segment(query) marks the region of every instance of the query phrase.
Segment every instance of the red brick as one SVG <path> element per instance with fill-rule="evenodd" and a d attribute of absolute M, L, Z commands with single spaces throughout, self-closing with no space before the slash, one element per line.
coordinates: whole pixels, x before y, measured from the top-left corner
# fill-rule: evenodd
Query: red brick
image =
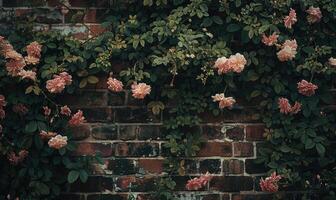
<path fill-rule="evenodd" d="M 97 22 L 96 16 L 97 14 L 97 10 L 95 9 L 90 9 L 86 11 L 84 18 L 84 22 L 89 23 L 93 23 Z"/>
<path fill-rule="evenodd" d="M 268 200 L 272 199 L 273 195 L 271 194 L 235 194 L 232 196 L 232 200 Z"/>
<path fill-rule="evenodd" d="M 260 141 L 265 139 L 264 134 L 265 130 L 264 132 L 265 126 L 263 125 L 247 125 L 246 128 L 246 140 L 251 141 Z"/>
<path fill-rule="evenodd" d="M 89 24 L 90 31 L 90 35 L 93 36 L 97 36 L 105 32 L 107 30 L 104 28 L 99 24 L 91 24 L 90 26 Z"/>
<path fill-rule="evenodd" d="M 143 156 L 147 157 L 151 157 L 158 156 L 159 148 L 159 147 L 158 143 L 150 142 L 140 142 L 136 143 L 118 143 L 116 146 L 116 156 L 123 157 L 143 157 Z"/>
<path fill-rule="evenodd" d="M 144 169 L 147 172 L 152 173 L 156 173 L 158 174 L 163 172 L 163 159 L 157 160 L 159 159 L 141 159 L 139 160 L 138 161 L 138 165 L 139 167 Z"/>
<path fill-rule="evenodd" d="M 140 177 L 130 176 L 122 176 L 124 177 L 119 177 L 116 182 L 117 187 L 122 191 L 129 191 L 130 183 L 131 185 L 131 191 L 140 192 L 150 191 L 154 191 L 155 187 L 154 183 L 155 179 L 155 177 L 151 176 L 144 176 Z"/>
<path fill-rule="evenodd" d="M 244 176 L 222 176 L 218 177 L 213 177 L 210 183 L 210 189 L 212 190 L 226 192 L 234 192 L 249 191 L 253 190 L 253 186 L 254 184 L 253 179 L 252 177 Z"/>
<path fill-rule="evenodd" d="M 22 8 L 21 10 L 21 8 L 17 8 L 16 10 L 15 8 L 15 15 L 19 17 L 20 16 L 25 15 L 31 12 L 31 9 L 26 9 Z"/>
<path fill-rule="evenodd" d="M 243 174 L 244 172 L 244 162 L 240 160 L 233 159 L 231 160 L 224 160 L 223 163 L 223 170 L 224 174 Z"/>
<path fill-rule="evenodd" d="M 70 129 L 72 133 L 72 135 L 75 140 L 81 140 L 86 138 L 90 136 L 91 132 L 91 128 L 90 125 L 86 124 L 81 124 L 81 125 L 74 127 L 70 127 Z"/>
<path fill-rule="evenodd" d="M 228 157 L 232 156 L 232 143 L 226 142 L 207 142 L 201 149 L 198 153 L 197 155 L 201 157 L 205 157 L 218 156 Z"/>
<path fill-rule="evenodd" d="M 77 148 L 74 154 L 77 155 L 94 155 L 98 152 L 100 152 L 103 157 L 108 157 L 113 155 L 113 149 L 111 144 L 95 143 L 86 142 L 82 142 L 80 143 L 79 143 Z"/>
<path fill-rule="evenodd" d="M 237 142 L 239 143 L 234 143 L 234 156 L 237 157 L 250 157 L 254 156 L 254 150 L 253 143 L 245 142 Z"/>

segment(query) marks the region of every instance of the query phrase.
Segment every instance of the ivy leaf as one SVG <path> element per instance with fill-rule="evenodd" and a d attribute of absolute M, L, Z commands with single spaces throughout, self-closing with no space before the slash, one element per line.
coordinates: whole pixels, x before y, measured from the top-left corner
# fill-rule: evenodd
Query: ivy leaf
<path fill-rule="evenodd" d="M 241 29 L 240 25 L 236 24 L 229 24 L 227 27 L 227 31 L 230 32 L 235 32 Z"/>
<path fill-rule="evenodd" d="M 69 184 L 70 183 L 74 183 L 78 178 L 80 174 L 78 171 L 73 170 L 71 171 L 70 171 L 67 178 Z"/>
<path fill-rule="evenodd" d="M 89 79 L 86 78 L 82 79 L 79 85 L 79 88 L 84 88 L 87 84 L 88 80 Z"/>
<path fill-rule="evenodd" d="M 94 84 L 98 83 L 99 79 L 95 76 L 89 76 L 87 79 L 89 83 Z"/>
<path fill-rule="evenodd" d="M 318 153 L 322 156 L 324 156 L 325 152 L 325 148 L 321 143 L 317 143 L 319 144 L 316 144 L 316 149 Z"/>
<path fill-rule="evenodd" d="M 84 170 L 80 170 L 80 175 L 79 175 L 81 182 L 85 183 L 88 179 L 88 173 Z"/>

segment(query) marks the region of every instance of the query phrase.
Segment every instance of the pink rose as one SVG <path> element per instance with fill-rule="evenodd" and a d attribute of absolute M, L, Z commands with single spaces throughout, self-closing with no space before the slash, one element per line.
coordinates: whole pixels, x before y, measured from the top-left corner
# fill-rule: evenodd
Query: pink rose
<path fill-rule="evenodd" d="M 67 144 L 67 140 L 68 140 L 67 136 L 55 135 L 57 136 L 52 137 L 48 142 L 49 147 L 52 148 L 56 149 L 60 149 L 66 146 Z"/>
<path fill-rule="evenodd" d="M 24 105 L 20 103 L 13 106 L 13 112 L 17 113 L 21 115 L 24 115 L 29 111 L 27 107 Z"/>
<path fill-rule="evenodd" d="M 297 53 L 297 44 L 295 39 L 293 40 L 286 40 L 283 44 L 280 51 L 277 54 L 278 59 L 282 62 L 292 60 L 294 59 Z"/>
<path fill-rule="evenodd" d="M 71 111 L 69 107 L 66 105 L 62 107 L 61 106 L 61 110 L 60 113 L 64 115 L 69 116 L 71 115 Z"/>
<path fill-rule="evenodd" d="M 144 99 L 146 95 L 150 94 L 151 90 L 151 86 L 148 85 L 144 83 L 142 83 L 136 84 L 138 83 L 133 83 L 131 87 L 132 91 L 132 96 L 137 99 Z"/>
<path fill-rule="evenodd" d="M 321 18 L 322 18 L 322 14 L 319 7 L 316 8 L 312 6 L 311 5 L 307 11 L 306 11 L 308 14 L 307 19 L 308 23 L 311 23 L 309 24 L 320 22 Z"/>
<path fill-rule="evenodd" d="M 188 181 L 186 185 L 186 189 L 189 190 L 198 190 L 207 185 L 207 184 L 212 178 L 212 177 L 209 173 L 208 171 L 207 173 L 203 175 L 198 178 L 195 178 Z"/>
<path fill-rule="evenodd" d="M 45 140 L 49 140 L 51 138 L 56 136 L 58 134 L 54 132 L 52 132 L 48 131 L 50 132 L 42 131 L 41 131 L 39 135 L 40 135 L 41 139 Z"/>
<path fill-rule="evenodd" d="M 109 76 L 107 83 L 109 91 L 110 90 L 115 92 L 119 92 L 123 90 L 123 83 L 120 81 L 114 78 L 110 77 Z"/>
<path fill-rule="evenodd" d="M 68 123 L 70 124 L 68 125 L 72 127 L 77 126 L 85 122 L 85 116 L 84 118 L 83 113 L 81 110 L 77 110 L 79 111 L 73 115 L 71 119 L 70 119 Z"/>
<path fill-rule="evenodd" d="M 292 27 L 292 25 L 294 25 L 297 21 L 296 13 L 294 9 L 291 8 L 289 14 L 289 15 L 284 18 L 284 26 L 289 29 L 293 28 Z"/>
<path fill-rule="evenodd" d="M 224 93 L 220 93 L 222 94 L 217 94 L 214 96 L 212 96 L 214 102 L 219 102 L 219 108 L 222 109 L 227 108 L 225 107 L 232 108 L 233 104 L 235 104 L 235 102 L 236 102 L 234 98 L 230 97 L 226 97 L 225 98 Z"/>
<path fill-rule="evenodd" d="M 43 106 L 44 114 L 45 116 L 49 116 L 51 113 L 51 109 L 47 106 Z"/>
<path fill-rule="evenodd" d="M 268 177 L 265 179 L 261 179 L 260 184 L 261 189 L 262 191 L 273 192 L 277 192 L 279 187 L 278 184 L 278 183 L 281 179 L 282 177 L 280 175 L 276 175 L 276 172 L 273 172 L 270 177 Z"/>
<path fill-rule="evenodd" d="M 28 45 L 27 45 L 26 49 L 28 56 L 34 57 L 36 58 L 40 58 L 41 54 L 41 51 L 42 45 L 41 45 L 37 42 L 35 41 L 33 42 Z"/>
<path fill-rule="evenodd" d="M 36 72 L 29 70 L 22 70 L 17 74 L 23 79 L 29 79 L 35 81 L 36 79 Z"/>
<path fill-rule="evenodd" d="M 303 80 L 297 83 L 298 92 L 303 95 L 307 96 L 311 96 L 315 94 L 315 90 L 318 89 L 318 86 L 305 80 Z"/>
<path fill-rule="evenodd" d="M 294 106 L 291 106 L 289 103 L 288 99 L 284 98 L 279 98 L 278 102 L 279 110 L 280 108 L 280 113 L 287 114 L 296 114 L 301 111 L 301 105 L 302 107 L 301 103 L 297 102 L 295 102 Z"/>
<path fill-rule="evenodd" d="M 218 74 L 223 74 L 227 73 L 232 72 L 240 73 L 244 68 L 247 63 L 246 59 L 245 58 L 242 54 L 238 53 L 234 54 L 236 55 L 231 55 L 229 58 L 223 57 L 217 59 L 215 63 L 214 68 L 217 68 L 218 70 Z"/>
<path fill-rule="evenodd" d="M 64 89 L 66 85 L 70 85 L 72 82 L 72 76 L 70 75 L 66 72 L 63 72 L 58 75 L 54 75 L 54 78 L 50 80 L 48 80 L 46 86 L 47 90 L 51 93 L 61 93 Z"/>
<path fill-rule="evenodd" d="M 277 43 L 277 42 L 279 36 L 275 31 L 273 34 L 267 37 L 264 33 L 262 37 L 262 41 L 265 45 L 269 46 L 272 46 Z"/>

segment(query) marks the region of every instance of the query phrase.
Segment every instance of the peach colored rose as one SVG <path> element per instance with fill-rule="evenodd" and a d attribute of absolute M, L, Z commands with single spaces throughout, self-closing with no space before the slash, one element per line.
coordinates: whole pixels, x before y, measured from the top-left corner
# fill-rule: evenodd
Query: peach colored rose
<path fill-rule="evenodd" d="M 198 178 L 194 178 L 188 181 L 186 185 L 186 189 L 189 190 L 198 190 L 207 185 L 207 184 L 212 178 L 211 173 L 210 175 L 208 171 L 207 173 L 203 175 Z"/>
<path fill-rule="evenodd" d="M 22 70 L 17 74 L 23 79 L 29 79 L 35 81 L 36 79 L 36 72 L 29 70 Z"/>
<path fill-rule="evenodd" d="M 270 177 L 268 177 L 265 179 L 261 179 L 260 183 L 260 187 L 262 191 L 273 192 L 277 192 L 279 187 L 278 184 L 278 183 L 281 179 L 282 177 L 280 175 L 276 175 L 276 172 L 275 172 L 273 173 L 272 173 Z"/>
<path fill-rule="evenodd" d="M 285 98 L 279 98 L 278 102 L 279 110 L 280 108 L 280 113 L 287 114 L 296 114 L 301 111 L 301 104 L 299 102 L 295 102 L 294 106 L 292 106 L 289 104 L 289 100 Z"/>
<path fill-rule="evenodd" d="M 41 131 L 40 134 L 39 133 L 41 139 L 45 140 L 49 140 L 51 138 L 56 136 L 57 134 L 58 133 L 47 131 L 49 132 L 43 131 Z"/>
<path fill-rule="evenodd" d="M 73 127 L 76 126 L 77 126 L 85 122 L 85 117 L 83 116 L 83 112 L 80 110 L 78 110 L 78 112 L 74 114 L 70 120 L 69 121 L 69 126 Z"/>
<path fill-rule="evenodd" d="M 292 27 L 292 25 L 294 25 L 297 21 L 296 12 L 295 10 L 291 8 L 289 14 L 289 15 L 284 18 L 284 26 L 289 29 L 293 28 Z"/>
<path fill-rule="evenodd" d="M 292 60 L 294 59 L 297 53 L 297 44 L 295 39 L 293 40 L 286 40 L 283 44 L 280 51 L 277 54 L 278 59 L 282 62 Z"/>
<path fill-rule="evenodd" d="M 20 103 L 15 105 L 14 105 L 12 109 L 13 111 L 13 112 L 17 113 L 21 115 L 26 115 L 24 114 L 28 113 L 29 110 L 28 109 L 24 104 Z"/>
<path fill-rule="evenodd" d="M 322 14 L 320 8 L 318 7 L 316 8 L 312 6 L 311 5 L 307 11 L 306 11 L 308 14 L 307 19 L 308 23 L 311 23 L 309 24 L 320 22 L 321 18 L 322 18 Z"/>
<path fill-rule="evenodd" d="M 313 84 L 314 83 L 309 82 L 305 80 L 303 80 L 297 83 L 298 92 L 303 95 L 307 96 L 311 96 L 315 94 L 315 90 L 318 89 L 318 86 Z"/>
<path fill-rule="evenodd" d="M 21 150 L 18 154 L 17 156 L 15 153 L 16 152 L 10 152 L 7 157 L 8 157 L 8 159 L 12 165 L 16 165 L 23 161 L 28 155 L 29 152 L 26 150 Z"/>
<path fill-rule="evenodd" d="M 329 58 L 328 62 L 330 66 L 335 67 L 336 67 L 336 59 L 332 57 L 330 58 Z"/>
<path fill-rule="evenodd" d="M 240 73 L 244 68 L 247 63 L 247 62 L 245 58 L 242 54 L 238 53 L 234 54 L 236 55 L 231 55 L 229 58 L 223 57 L 217 59 L 215 63 L 214 68 L 217 68 L 218 70 L 218 74 L 223 74 L 227 73 L 232 72 Z"/>
<path fill-rule="evenodd" d="M 132 91 L 132 96 L 137 99 L 144 99 L 146 95 L 150 94 L 151 90 L 151 86 L 148 85 L 144 83 L 133 83 L 131 87 Z"/>
<path fill-rule="evenodd" d="M 218 70 L 218 74 L 221 75 L 219 74 L 224 74 L 230 72 L 231 70 L 230 66 L 227 63 L 228 59 L 225 57 L 220 57 L 222 58 L 218 58 L 215 63 L 214 68 L 217 68 Z"/>
<path fill-rule="evenodd" d="M 49 116 L 51 113 L 51 109 L 47 106 L 43 106 L 44 114 L 45 116 Z"/>
<path fill-rule="evenodd" d="M 71 111 L 69 107 L 66 105 L 62 107 L 61 106 L 61 110 L 60 113 L 64 115 L 69 116 L 71 115 Z"/>
<path fill-rule="evenodd" d="M 60 77 L 57 77 L 47 81 L 46 84 L 46 89 L 51 93 L 61 93 L 65 88 L 66 83 L 64 79 Z"/>
<path fill-rule="evenodd" d="M 1 108 L 7 105 L 7 103 L 5 99 L 5 96 L 4 95 L 0 95 L 0 106 Z"/>
<path fill-rule="evenodd" d="M 279 36 L 275 31 L 272 35 L 268 36 L 267 37 L 264 33 L 262 36 L 262 41 L 265 45 L 270 46 L 272 46 L 277 43 L 277 41 Z"/>
<path fill-rule="evenodd" d="M 42 45 L 41 45 L 37 42 L 35 41 L 33 42 L 28 45 L 27 45 L 26 49 L 28 56 L 34 57 L 36 58 L 40 58 L 41 54 Z"/>
<path fill-rule="evenodd" d="M 214 95 L 216 96 L 212 96 L 213 100 L 213 102 L 218 102 L 219 104 L 219 108 L 222 109 L 227 108 L 225 107 L 232 108 L 233 104 L 235 104 L 235 102 L 236 102 L 234 98 L 230 97 L 225 97 L 223 92 L 219 94 Z"/>
<path fill-rule="evenodd" d="M 30 56 L 26 56 L 24 59 L 26 63 L 26 64 L 30 65 L 28 64 L 34 65 L 38 64 L 40 60 L 39 58 L 34 57 Z"/>
<path fill-rule="evenodd" d="M 25 61 L 23 59 L 21 60 L 10 59 L 10 60 L 6 62 L 5 67 L 6 65 L 6 69 L 9 75 L 14 76 L 12 77 L 18 76 L 19 73 L 26 65 Z"/>
<path fill-rule="evenodd" d="M 60 149 L 66 146 L 67 144 L 67 140 L 68 140 L 67 136 L 55 135 L 57 136 L 52 137 L 48 142 L 49 147 L 52 148 L 56 149 Z"/>
<path fill-rule="evenodd" d="M 123 90 L 123 83 L 120 81 L 114 78 L 110 77 L 109 76 L 107 83 L 109 91 L 110 90 L 115 92 L 119 92 Z"/>
<path fill-rule="evenodd" d="M 72 76 L 70 75 L 66 72 L 61 72 L 58 76 L 56 75 L 54 76 L 55 78 L 60 77 L 64 80 L 66 85 L 71 85 L 72 81 Z"/>

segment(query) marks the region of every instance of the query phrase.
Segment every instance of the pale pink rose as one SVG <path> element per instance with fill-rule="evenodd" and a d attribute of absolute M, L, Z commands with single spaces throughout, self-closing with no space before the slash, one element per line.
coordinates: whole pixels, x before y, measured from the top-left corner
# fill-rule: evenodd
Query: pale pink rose
<path fill-rule="evenodd" d="M 29 79 L 35 81 L 36 79 L 36 72 L 35 72 L 31 70 L 22 70 L 17 74 L 23 79 Z"/>
<path fill-rule="evenodd" d="M 330 58 L 329 58 L 328 62 L 330 66 L 335 67 L 336 67 L 336 59 L 332 57 Z"/>
<path fill-rule="evenodd" d="M 293 40 L 286 40 L 283 44 L 280 51 L 277 54 L 278 59 L 282 62 L 292 60 L 294 59 L 297 53 L 297 43 L 295 39 Z"/>
<path fill-rule="evenodd" d="M 207 184 L 212 178 L 211 173 L 210 175 L 208 171 L 207 173 L 203 175 L 198 178 L 194 178 L 190 180 L 189 179 L 186 185 L 186 189 L 189 190 L 198 190 L 207 185 Z"/>
<path fill-rule="evenodd" d="M 235 102 L 236 102 L 234 98 L 230 97 L 226 97 L 225 98 L 224 93 L 220 93 L 222 94 L 217 94 L 214 96 L 212 96 L 214 102 L 218 102 L 219 104 L 219 108 L 222 109 L 227 108 L 225 107 L 232 108 L 233 104 L 235 104 Z"/>
<path fill-rule="evenodd" d="M 72 81 L 72 76 L 70 75 L 66 72 L 61 72 L 58 76 L 56 75 L 54 76 L 55 78 L 60 77 L 64 80 L 66 85 L 71 85 Z"/>
<path fill-rule="evenodd" d="M 40 58 L 41 54 L 41 51 L 42 45 L 41 45 L 37 42 L 35 41 L 33 42 L 28 45 L 27 45 L 26 49 L 28 56 L 34 57 L 36 58 Z"/>
<path fill-rule="evenodd" d="M 0 119 L 4 119 L 6 115 L 5 110 L 2 108 L 0 108 Z"/>
<path fill-rule="evenodd" d="M 110 77 L 109 76 L 107 83 L 109 91 L 110 90 L 115 92 L 119 92 L 123 90 L 123 83 L 120 81 L 114 78 Z"/>
<path fill-rule="evenodd" d="M 28 64 L 34 65 L 38 64 L 40 60 L 40 58 L 38 58 L 31 56 L 26 56 L 24 59 L 26 63 L 26 64 L 30 65 Z"/>
<path fill-rule="evenodd" d="M 315 90 L 318 89 L 318 86 L 313 84 L 314 83 L 309 82 L 305 80 L 303 80 L 297 83 L 298 92 L 303 95 L 307 96 L 311 96 L 315 94 Z"/>
<path fill-rule="evenodd" d="M 62 107 L 61 106 L 61 110 L 60 113 L 64 115 L 69 116 L 71 115 L 71 111 L 69 107 L 66 105 Z"/>
<path fill-rule="evenodd" d="M 15 153 L 16 152 L 10 152 L 7 157 L 10 162 L 12 165 L 16 165 L 23 161 L 28 155 L 29 152 L 25 150 L 21 150 L 18 154 L 17 156 Z"/>
<path fill-rule="evenodd" d="M 47 81 L 46 84 L 46 89 L 51 93 L 60 93 L 65 89 L 66 83 L 64 79 L 62 77 L 58 76 L 57 77 Z"/>
<path fill-rule="evenodd" d="M 68 125 L 72 127 L 77 126 L 85 122 L 85 116 L 84 118 L 83 113 L 81 110 L 77 110 L 79 111 L 73 115 L 71 119 L 70 119 L 68 123 L 70 124 Z"/>
<path fill-rule="evenodd" d="M 14 76 L 18 76 L 19 72 L 23 70 L 23 69 L 26 65 L 25 61 L 23 59 L 21 60 L 10 59 L 10 60 L 6 62 L 5 67 L 6 65 L 6 69 L 8 73 L 8 74 L 14 77 Z"/>
<path fill-rule="evenodd" d="M 238 53 L 234 54 L 236 55 L 231 55 L 229 58 L 223 57 L 217 59 L 215 63 L 214 68 L 217 68 L 218 70 L 218 74 L 223 74 L 227 73 L 232 72 L 240 73 L 244 68 L 247 63 L 247 62 L 245 58 L 242 54 Z"/>
<path fill-rule="evenodd" d="M 292 28 L 292 24 L 293 26 L 297 21 L 296 13 L 294 9 L 291 8 L 289 14 L 289 15 L 284 18 L 284 26 L 287 28 L 291 29 Z"/>
<path fill-rule="evenodd" d="M 15 105 L 14 105 L 12 109 L 13 111 L 13 112 L 17 113 L 21 115 L 26 115 L 24 114 L 28 113 L 29 110 L 28 109 L 24 104 L 20 103 Z"/>
<path fill-rule="evenodd" d="M 55 135 L 57 136 L 52 137 L 48 142 L 49 147 L 52 148 L 56 149 L 60 149 L 66 146 L 67 144 L 67 140 L 68 140 L 67 136 Z"/>
<path fill-rule="evenodd" d="M 4 95 L 0 95 L 0 106 L 1 108 L 7 105 L 7 103 L 5 99 L 5 96 Z"/>
<path fill-rule="evenodd" d="M 8 49 L 5 53 L 5 57 L 6 59 L 21 60 L 23 59 L 22 55 L 17 52 L 16 51 L 12 49 Z"/>
<path fill-rule="evenodd" d="M 238 73 L 242 72 L 244 68 L 247 63 L 247 62 L 245 58 L 242 54 L 238 53 L 234 54 L 236 55 L 231 55 L 228 60 L 229 66 L 231 66 L 232 71 Z"/>
<path fill-rule="evenodd" d="M 312 24 L 313 23 L 320 22 L 321 18 L 322 18 L 322 14 L 320 8 L 318 7 L 316 8 L 312 6 L 310 6 L 308 10 L 305 11 L 308 13 L 307 19 L 308 23 Z"/>
<path fill-rule="evenodd" d="M 137 99 L 144 99 L 145 96 L 149 94 L 150 94 L 151 90 L 151 86 L 148 85 L 144 83 L 133 83 L 131 87 L 132 91 L 132 96 Z"/>
<path fill-rule="evenodd" d="M 271 192 L 277 192 L 279 188 L 278 183 L 281 179 L 282 177 L 280 175 L 276 175 L 276 172 L 273 172 L 270 177 L 268 177 L 265 179 L 262 178 L 260 182 L 260 187 L 262 191 Z"/>
<path fill-rule="evenodd" d="M 41 139 L 45 140 L 49 140 L 51 138 L 56 136 L 57 134 L 58 133 L 47 131 L 49 132 L 45 131 L 41 131 L 40 134 L 39 133 Z"/>
<path fill-rule="evenodd" d="M 230 66 L 228 64 L 228 59 L 225 57 L 220 57 L 222 58 L 218 58 L 215 63 L 214 68 L 217 68 L 218 70 L 218 74 L 221 75 L 219 74 L 224 74 L 230 72 L 231 70 Z"/>
<path fill-rule="evenodd" d="M 47 106 L 43 106 L 44 114 L 45 116 L 49 116 L 51 113 L 51 109 Z"/>
<path fill-rule="evenodd" d="M 296 114 L 301 111 L 301 104 L 299 102 L 295 102 L 294 106 L 291 106 L 288 99 L 284 98 L 279 98 L 278 102 L 279 110 L 280 108 L 280 113 L 287 114 Z"/>
<path fill-rule="evenodd" d="M 267 37 L 264 33 L 262 36 L 262 41 L 265 45 L 270 46 L 272 46 L 277 43 L 277 41 L 279 36 L 275 31 L 273 34 Z"/>

